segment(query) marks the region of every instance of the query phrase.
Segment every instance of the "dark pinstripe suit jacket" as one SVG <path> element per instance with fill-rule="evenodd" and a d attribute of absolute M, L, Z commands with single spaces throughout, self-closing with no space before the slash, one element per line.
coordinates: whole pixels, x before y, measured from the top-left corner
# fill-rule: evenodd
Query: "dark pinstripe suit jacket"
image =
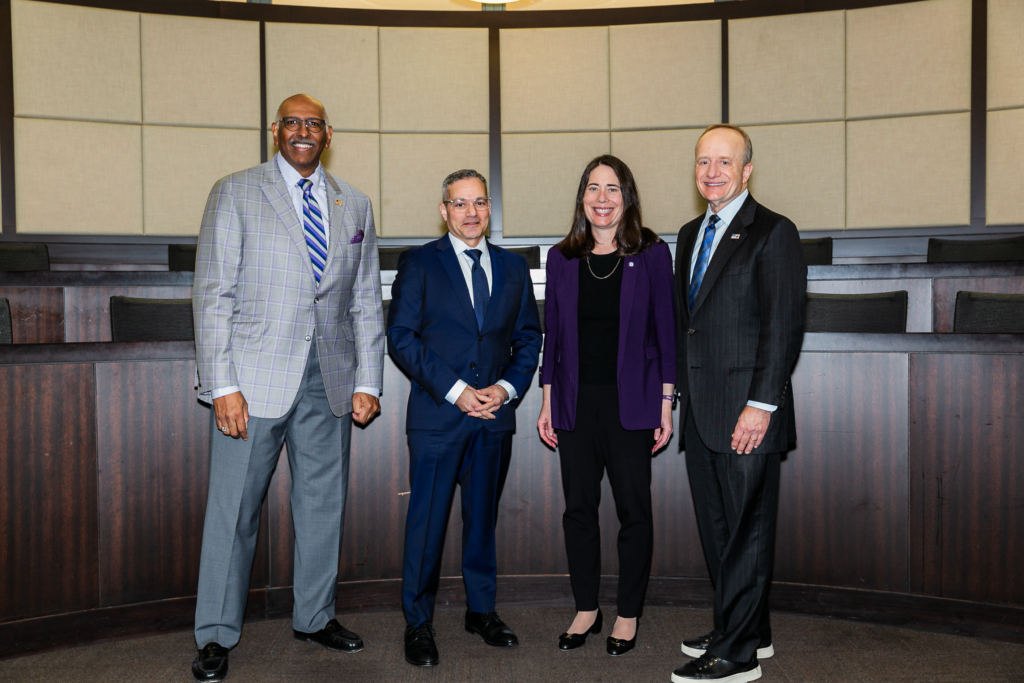
<path fill-rule="evenodd" d="M 691 257 L 703 215 L 684 225 L 678 235 L 675 270 L 681 329 L 678 336 L 677 389 L 682 397 L 682 420 L 687 415 L 687 404 L 692 405 L 697 430 L 710 451 L 730 453 L 731 436 L 739 416 L 748 400 L 779 406 L 770 421 L 768 431 L 757 453 L 785 452 L 797 438 L 789 380 L 802 342 L 807 272 L 797 229 L 790 219 L 770 211 L 748 196 L 714 253 L 704 277 L 692 313 L 687 306 Z"/>

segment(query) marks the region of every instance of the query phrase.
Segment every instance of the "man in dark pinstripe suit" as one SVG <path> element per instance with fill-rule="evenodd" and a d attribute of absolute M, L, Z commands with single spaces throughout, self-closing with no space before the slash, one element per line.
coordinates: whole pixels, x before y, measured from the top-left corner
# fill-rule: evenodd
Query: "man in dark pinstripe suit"
<path fill-rule="evenodd" d="M 751 143 L 746 133 L 737 127 L 721 124 L 709 127 L 697 142 L 695 172 L 697 187 L 709 205 L 706 213 L 683 226 L 678 235 L 675 270 L 679 297 L 680 323 L 677 389 L 682 399 L 681 419 L 688 474 L 704 551 L 715 590 L 714 627 L 709 634 L 683 641 L 682 652 L 698 658 L 674 671 L 672 681 L 709 680 L 733 683 L 758 679 L 761 673 L 758 659 L 773 656 L 767 596 L 772 572 L 781 454 L 795 442 L 795 424 L 789 380 L 802 340 L 807 273 L 797 230 L 791 220 L 759 205 L 746 189 L 753 168 Z"/>

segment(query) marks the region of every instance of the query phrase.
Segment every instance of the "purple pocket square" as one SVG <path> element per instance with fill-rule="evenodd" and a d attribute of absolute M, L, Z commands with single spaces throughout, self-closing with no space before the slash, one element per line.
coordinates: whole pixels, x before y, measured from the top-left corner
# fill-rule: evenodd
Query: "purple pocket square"
<path fill-rule="evenodd" d="M 349 244 L 357 244 L 362 242 L 365 234 L 363 229 L 359 229 L 351 239 Z"/>

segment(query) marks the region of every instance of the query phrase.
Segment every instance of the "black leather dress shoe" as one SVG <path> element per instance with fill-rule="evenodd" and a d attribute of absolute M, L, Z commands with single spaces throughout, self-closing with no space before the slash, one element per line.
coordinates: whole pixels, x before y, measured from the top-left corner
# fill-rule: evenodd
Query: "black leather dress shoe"
<path fill-rule="evenodd" d="M 673 683 L 685 683 L 689 681 L 717 681 L 721 683 L 741 683 L 755 680 L 761 677 L 761 671 L 758 660 L 754 659 L 749 663 L 739 663 L 726 661 L 716 657 L 709 653 L 705 653 L 699 658 L 691 661 L 673 672 L 671 679 Z"/>
<path fill-rule="evenodd" d="M 439 655 L 435 642 L 435 631 L 430 621 L 417 626 L 408 625 L 405 630 L 404 638 L 405 656 L 406 661 L 413 665 L 425 667 L 436 666 L 439 662 Z"/>
<path fill-rule="evenodd" d="M 684 654 L 696 658 L 702 656 L 706 651 L 713 638 L 717 635 L 717 631 L 714 631 L 696 638 L 687 639 L 682 641 L 681 649 Z M 774 653 L 773 645 L 770 643 L 766 645 L 759 646 L 756 652 L 756 659 L 761 660 L 772 657 Z"/>
<path fill-rule="evenodd" d="M 607 653 L 612 656 L 620 656 L 629 652 L 635 648 L 639 627 L 640 620 L 638 616 L 636 623 L 636 630 L 633 638 L 628 640 L 615 638 L 611 636 L 608 636 L 606 645 Z"/>
<path fill-rule="evenodd" d="M 316 632 L 310 633 L 301 632 L 293 629 L 294 638 L 301 641 L 311 641 L 319 644 L 330 650 L 345 653 L 355 653 L 363 650 L 364 644 L 360 636 L 346 629 L 335 619 L 331 619 L 324 628 Z"/>
<path fill-rule="evenodd" d="M 195 681 L 202 683 L 216 683 L 225 679 L 228 671 L 228 650 L 213 641 L 200 649 L 192 665 L 192 671 Z"/>
<path fill-rule="evenodd" d="M 572 634 L 565 632 L 559 636 L 558 645 L 559 649 L 566 651 L 578 648 L 584 645 L 589 634 L 597 634 L 601 632 L 603 625 L 603 615 L 599 607 L 595 621 L 591 627 L 585 633 L 579 634 Z"/>
<path fill-rule="evenodd" d="M 498 616 L 495 612 L 487 613 L 478 613 L 467 610 L 465 618 L 465 628 L 468 632 L 481 635 L 486 644 L 499 647 L 513 647 L 518 646 L 519 642 L 517 637 L 514 633 Z"/>

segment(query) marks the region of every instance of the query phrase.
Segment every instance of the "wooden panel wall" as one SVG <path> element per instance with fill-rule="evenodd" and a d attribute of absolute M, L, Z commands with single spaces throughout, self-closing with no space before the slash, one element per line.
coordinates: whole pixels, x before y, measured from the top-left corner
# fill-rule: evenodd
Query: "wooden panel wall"
<path fill-rule="evenodd" d="M 14 344 L 31 343 L 59 343 L 64 341 L 64 302 L 63 287 L 0 287 L 0 298 L 8 298 L 10 306 L 12 321 L 12 340 Z"/>
<path fill-rule="evenodd" d="M 952 333 L 953 329 L 956 294 L 960 291 L 968 291 L 1003 294 L 1024 294 L 1024 278 L 1002 277 L 986 277 L 984 278 L 953 278 L 935 279 L 933 287 L 934 331 L 940 333 Z"/>
<path fill-rule="evenodd" d="M 97 510 L 95 444 L 95 390 L 92 364 L 0 366 L 0 415 L 4 415 L 0 441 L 0 621 L 88 609 L 98 605 Z"/>
<path fill-rule="evenodd" d="M 963 600 L 1024 605 L 1024 576 L 1019 561 L 1024 548 L 1024 406 L 1024 355 L 912 355 L 910 359 L 911 404 L 910 411 L 911 537 L 911 590 L 916 593 Z"/>
<path fill-rule="evenodd" d="M 136 286 L 132 287 L 68 287 L 64 289 L 65 333 L 65 342 L 81 342 L 112 341 L 109 300 L 111 296 L 124 296 L 146 298 L 180 299 L 191 298 L 191 287 L 165 286 Z"/>

